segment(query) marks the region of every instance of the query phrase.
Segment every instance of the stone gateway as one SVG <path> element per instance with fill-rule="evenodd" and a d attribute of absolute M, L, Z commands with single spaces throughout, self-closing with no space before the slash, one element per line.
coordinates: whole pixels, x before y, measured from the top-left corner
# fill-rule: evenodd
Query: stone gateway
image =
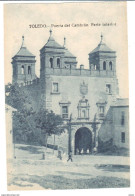
<path fill-rule="evenodd" d="M 72 151 L 74 155 L 80 155 L 84 154 L 91 155 L 94 151 L 94 149 L 101 150 L 105 143 L 112 140 L 112 146 L 116 146 L 120 148 L 129 148 L 128 111 L 128 99 L 123 99 L 119 97 L 119 89 L 116 71 L 117 66 L 116 63 L 116 52 L 108 47 L 105 42 L 102 34 L 98 46 L 88 54 L 89 68 L 85 69 L 83 64 L 78 69 L 77 64 L 77 58 L 70 52 L 66 46 L 66 38 L 64 38 L 64 42 L 62 46 L 56 42 L 52 35 L 52 31 L 50 29 L 50 35 L 47 42 L 40 50 L 40 78 L 37 78 L 35 71 L 36 60 L 34 55 L 30 52 L 28 50 L 24 43 L 24 36 L 22 39 L 22 45 L 18 53 L 12 58 L 13 74 L 13 83 L 17 82 L 20 86 L 24 86 L 31 92 L 34 102 L 36 110 L 42 105 L 45 109 L 52 110 L 56 113 L 61 115 L 69 127 L 66 132 L 61 135 L 56 137 L 56 143 L 59 147 L 63 148 L 66 153 Z M 49 139 L 50 145 L 52 142 L 51 136 Z"/>

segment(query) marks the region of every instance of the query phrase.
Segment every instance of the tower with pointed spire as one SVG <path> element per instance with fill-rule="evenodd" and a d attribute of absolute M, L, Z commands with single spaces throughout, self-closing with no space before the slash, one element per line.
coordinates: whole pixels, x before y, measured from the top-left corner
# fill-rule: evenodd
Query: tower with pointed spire
<path fill-rule="evenodd" d="M 72 68 L 76 68 L 77 63 L 76 58 L 75 56 L 70 53 L 66 47 L 66 39 L 64 36 L 64 42 L 63 46 L 62 46 L 56 42 L 54 38 L 52 36 L 52 30 L 50 30 L 50 36 L 46 44 L 41 48 L 40 53 L 41 71 L 41 72 L 46 69 L 47 72 L 47 68 L 55 69 Z M 42 73 L 41 74 L 42 76 Z"/>
<path fill-rule="evenodd" d="M 102 75 L 115 76 L 116 74 L 116 52 L 109 48 L 103 41 L 103 35 L 101 32 L 101 40 L 97 47 L 91 52 L 89 54 L 89 68 L 91 71 L 100 72 L 100 76 Z"/>
<path fill-rule="evenodd" d="M 24 40 L 24 36 L 22 36 L 22 44 L 20 49 L 16 55 L 12 58 L 12 64 L 13 70 L 12 81 L 13 83 L 17 83 L 19 84 L 31 81 L 35 79 L 36 78 L 35 71 L 35 61 L 36 63 L 35 56 L 26 48 Z"/>
<path fill-rule="evenodd" d="M 76 69 L 77 64 L 76 57 L 72 54 L 70 53 L 66 47 L 66 39 L 64 36 L 64 42 L 63 46 L 56 42 L 52 35 L 52 30 L 50 30 L 50 35 L 48 40 L 46 44 L 41 48 L 40 53 L 40 78 L 42 82 L 41 83 L 43 84 L 42 89 L 45 88 L 44 83 L 45 85 L 45 81 L 46 75 L 52 74 L 52 75 L 56 73 L 62 75 L 63 72 L 72 69 Z"/>

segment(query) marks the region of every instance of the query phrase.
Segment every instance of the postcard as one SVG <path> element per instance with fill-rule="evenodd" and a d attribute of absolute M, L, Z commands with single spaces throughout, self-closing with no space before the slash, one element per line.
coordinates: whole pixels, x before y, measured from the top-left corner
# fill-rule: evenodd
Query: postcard
<path fill-rule="evenodd" d="M 130 187 L 129 124 L 128 67 L 127 16 L 127 7 L 126 2 L 74 2 L 70 3 L 50 3 L 36 4 L 32 3 L 26 4 L 4 4 L 4 27 L 5 92 L 6 134 L 7 140 L 7 180 L 8 190 L 50 190 L 118 188 Z"/>

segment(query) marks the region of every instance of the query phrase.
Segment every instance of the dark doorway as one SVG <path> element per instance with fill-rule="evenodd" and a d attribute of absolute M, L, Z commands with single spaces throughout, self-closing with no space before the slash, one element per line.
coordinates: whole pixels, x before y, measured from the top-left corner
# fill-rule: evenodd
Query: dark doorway
<path fill-rule="evenodd" d="M 92 135 L 91 131 L 87 128 L 85 127 L 81 127 L 83 128 L 78 129 L 75 134 L 75 155 L 79 155 L 86 154 L 88 155 L 92 153 Z"/>

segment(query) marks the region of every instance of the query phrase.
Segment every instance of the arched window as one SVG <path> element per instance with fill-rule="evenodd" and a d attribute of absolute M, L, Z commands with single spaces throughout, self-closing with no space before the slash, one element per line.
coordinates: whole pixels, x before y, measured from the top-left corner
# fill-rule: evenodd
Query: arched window
<path fill-rule="evenodd" d="M 82 119 L 86 118 L 89 119 L 89 110 L 90 106 L 89 105 L 88 100 L 83 98 L 83 99 L 80 100 L 77 107 L 78 111 L 78 119 Z"/>
<path fill-rule="evenodd" d="M 60 58 L 57 58 L 57 67 L 60 68 Z"/>
<path fill-rule="evenodd" d="M 50 67 L 53 68 L 53 58 L 50 58 Z"/>
<path fill-rule="evenodd" d="M 24 66 L 22 64 L 21 70 L 21 74 L 24 74 Z"/>
<path fill-rule="evenodd" d="M 112 70 L 112 62 L 110 60 L 109 65 L 110 70 Z"/>
<path fill-rule="evenodd" d="M 82 118 L 86 118 L 86 110 L 84 108 L 82 111 Z"/>
<path fill-rule="evenodd" d="M 28 74 L 31 74 L 31 66 L 28 66 Z"/>
<path fill-rule="evenodd" d="M 106 62 L 104 60 L 103 65 L 103 70 L 106 70 Z"/>

